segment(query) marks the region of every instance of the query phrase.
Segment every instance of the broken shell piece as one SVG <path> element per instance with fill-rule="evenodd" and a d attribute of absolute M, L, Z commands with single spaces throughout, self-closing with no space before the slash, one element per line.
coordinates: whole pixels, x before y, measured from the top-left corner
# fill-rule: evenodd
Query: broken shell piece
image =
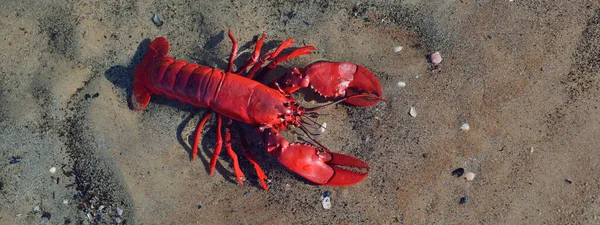
<path fill-rule="evenodd" d="M 430 57 L 431 62 L 436 65 L 442 62 L 442 58 L 440 53 L 438 52 L 434 52 L 436 53 L 433 53 Z"/>
<path fill-rule="evenodd" d="M 322 201 L 322 206 L 323 208 L 328 210 L 329 209 L 331 208 L 331 204 L 330 197 L 324 197 Z"/>
<path fill-rule="evenodd" d="M 468 123 L 464 123 L 460 128 L 461 130 L 465 132 L 468 131 L 469 131 L 470 127 Z"/>
<path fill-rule="evenodd" d="M 51 167 L 49 170 L 50 173 L 54 174 L 56 171 L 56 167 Z"/>
<path fill-rule="evenodd" d="M 320 126 L 319 131 L 320 133 L 324 133 L 327 126 L 327 123 L 326 122 L 322 122 L 324 123 Z"/>
<path fill-rule="evenodd" d="M 412 117 L 416 117 L 417 116 L 417 112 L 415 108 L 414 107 L 410 107 L 410 109 L 409 113 Z"/>
<path fill-rule="evenodd" d="M 402 81 L 400 81 L 396 84 L 400 87 L 405 87 L 406 85 L 406 83 Z"/>
<path fill-rule="evenodd" d="M 471 181 L 474 179 L 475 175 L 475 174 L 471 172 L 466 172 L 464 176 L 466 180 Z"/>
<path fill-rule="evenodd" d="M 152 18 L 153 23 L 158 27 L 160 27 L 164 24 L 163 23 L 160 19 L 158 15 L 158 14 L 155 13 Z"/>
<path fill-rule="evenodd" d="M 401 46 L 398 46 L 394 47 L 394 52 L 398 53 L 398 52 L 402 51 L 403 47 Z"/>

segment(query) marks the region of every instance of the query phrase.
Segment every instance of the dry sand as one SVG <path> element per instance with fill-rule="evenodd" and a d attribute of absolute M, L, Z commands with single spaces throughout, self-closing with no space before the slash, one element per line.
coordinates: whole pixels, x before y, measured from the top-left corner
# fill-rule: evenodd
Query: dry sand
<path fill-rule="evenodd" d="M 200 1 L 139 2 L 121 1 L 22 1 L 5 1 L 0 8 L 0 220 L 0 224 L 114 224 L 116 220 L 129 224 L 578 224 L 598 224 L 600 212 L 599 194 L 600 136 L 599 92 L 600 52 L 600 4 L 596 1 L 437 1 L 417 0 L 367 3 L 316 1 L 269 1 L 204 3 Z M 366 109 L 344 105 L 327 110 L 330 116 L 321 116 L 318 122 L 328 122 L 327 131 L 318 139 L 331 149 L 365 160 L 371 167 L 368 179 L 351 187 L 315 186 L 286 170 L 263 151 L 254 136 L 254 152 L 271 180 L 269 192 L 259 188 L 251 164 L 241 157 L 242 167 L 249 179 L 242 187 L 235 182 L 228 155 L 221 156 L 215 175 L 209 176 L 206 167 L 215 139 L 213 121 L 202 137 L 200 160 L 189 162 L 191 136 L 203 110 L 156 96 L 144 112 L 132 111 L 128 105 L 134 69 L 151 38 L 166 36 L 172 44 L 171 56 L 224 69 L 231 45 L 225 34 L 230 28 L 246 50 L 260 33 L 268 34 L 267 50 L 290 37 L 296 38 L 296 46 L 315 45 L 317 53 L 282 64 L 275 75 L 316 60 L 347 61 L 364 66 L 378 75 L 387 101 Z M 452 176 L 450 172 L 461 167 L 478 175 L 471 181 Z M 427 55 L 440 51 L 444 61 L 436 68 L 427 62 Z M 332 191 L 330 211 L 322 208 L 319 197 L 326 190 Z M 165 24 L 158 28 L 150 20 L 158 12 Z M 471 125 L 468 132 L 459 130 L 463 122 Z M 411 106 L 417 110 L 417 118 L 407 114 Z M 21 163 L 9 164 L 12 157 L 20 157 Z M 120 217 L 115 214 L 117 206 L 125 212 Z M 468 196 L 467 204 L 458 204 L 463 196 Z M 397 82 L 406 81 L 406 87 L 398 88 Z M 102 204 L 102 218 L 97 218 L 98 209 Z M 242 63 L 249 55 L 243 54 L 237 64 Z M 52 167 L 58 168 L 54 174 L 47 171 Z M 396 46 L 404 47 L 400 52 L 393 51 Z"/>

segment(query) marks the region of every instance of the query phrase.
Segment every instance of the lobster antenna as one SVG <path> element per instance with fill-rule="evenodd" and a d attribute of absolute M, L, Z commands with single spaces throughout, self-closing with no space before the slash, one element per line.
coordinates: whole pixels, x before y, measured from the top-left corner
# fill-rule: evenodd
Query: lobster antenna
<path fill-rule="evenodd" d="M 308 131 L 304 126 L 300 125 L 299 127 L 309 138 L 310 139 L 318 145 L 325 150 L 328 150 L 328 148 L 326 147 L 311 136 Z"/>
<path fill-rule="evenodd" d="M 343 98 L 334 102 L 328 103 L 324 105 L 311 108 L 307 108 L 306 107 L 305 112 L 312 112 L 324 109 L 329 107 L 333 105 L 335 105 L 352 98 L 363 97 L 368 97 L 382 101 L 388 101 L 380 97 L 372 95 L 373 94 L 358 94 L 360 95 L 355 95 Z"/>

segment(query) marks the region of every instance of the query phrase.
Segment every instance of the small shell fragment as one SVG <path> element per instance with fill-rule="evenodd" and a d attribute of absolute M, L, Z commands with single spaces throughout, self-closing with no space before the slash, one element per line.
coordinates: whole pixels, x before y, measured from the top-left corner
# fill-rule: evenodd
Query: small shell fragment
<path fill-rule="evenodd" d="M 51 167 L 49 170 L 50 173 L 54 174 L 56 171 L 56 167 Z"/>
<path fill-rule="evenodd" d="M 63 204 L 67 205 L 69 202 L 69 200 L 68 199 L 64 199 L 63 202 Z"/>
<path fill-rule="evenodd" d="M 436 52 L 434 53 L 430 56 L 430 58 L 431 62 L 435 65 L 440 64 L 442 62 L 442 58 L 440 52 Z"/>
<path fill-rule="evenodd" d="M 155 26 L 160 27 L 164 24 L 163 23 L 160 19 L 158 15 L 158 14 L 155 13 L 152 18 L 152 20 L 155 25 Z"/>
<path fill-rule="evenodd" d="M 530 147 L 529 151 L 531 152 L 529 153 L 533 153 L 534 151 L 534 147 Z"/>
<path fill-rule="evenodd" d="M 323 208 L 328 210 L 329 209 L 331 208 L 331 204 L 330 197 L 324 197 L 322 201 L 322 206 Z"/>
<path fill-rule="evenodd" d="M 461 130 L 465 132 L 469 131 L 470 127 L 468 123 L 464 123 L 460 128 Z"/>
<path fill-rule="evenodd" d="M 396 84 L 400 87 L 405 87 L 406 85 L 406 83 L 402 81 L 400 81 Z"/>
<path fill-rule="evenodd" d="M 394 47 L 394 52 L 398 53 L 399 52 L 403 50 L 403 47 L 401 46 L 398 46 Z"/>
<path fill-rule="evenodd" d="M 471 181 L 475 178 L 475 174 L 471 172 L 466 172 L 464 176 L 466 180 Z"/>
<path fill-rule="evenodd" d="M 324 133 L 327 126 L 327 123 L 325 122 L 323 122 L 319 129 L 320 134 L 321 133 Z"/>
<path fill-rule="evenodd" d="M 416 117 L 417 116 L 417 112 L 415 108 L 414 107 L 410 107 L 410 109 L 409 113 L 412 117 Z"/>

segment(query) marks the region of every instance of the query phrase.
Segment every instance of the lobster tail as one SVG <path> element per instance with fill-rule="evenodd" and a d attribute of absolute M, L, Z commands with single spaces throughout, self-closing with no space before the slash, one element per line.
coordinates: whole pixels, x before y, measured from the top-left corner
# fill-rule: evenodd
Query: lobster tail
<path fill-rule="evenodd" d="M 168 54 L 169 50 L 169 44 L 165 37 L 159 37 L 152 41 L 144 57 L 140 63 L 136 68 L 134 74 L 134 78 L 133 93 L 131 97 L 131 104 L 135 110 L 142 110 L 146 107 L 149 102 L 151 93 L 146 86 L 148 82 L 148 67 L 154 62 L 163 58 Z"/>

